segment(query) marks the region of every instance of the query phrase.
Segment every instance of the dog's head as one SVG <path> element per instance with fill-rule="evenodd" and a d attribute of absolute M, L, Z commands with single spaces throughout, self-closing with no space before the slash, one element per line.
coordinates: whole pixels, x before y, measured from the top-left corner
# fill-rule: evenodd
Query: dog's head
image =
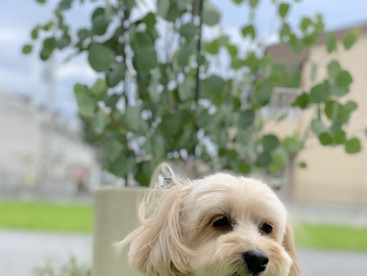
<path fill-rule="evenodd" d="M 259 181 L 241 177 L 236 177 L 226 174 L 216 174 L 200 180 L 191 181 L 187 180 L 173 181 L 174 185 L 168 189 L 161 189 L 159 198 L 154 201 L 153 209 L 148 209 L 146 202 L 142 204 L 140 217 L 142 225 L 128 236 L 122 243 L 130 243 L 129 261 L 135 268 L 149 275 L 197 275 L 246 276 L 258 275 L 269 276 L 295 276 L 299 275 L 298 263 L 293 244 L 293 234 L 291 228 L 287 222 L 287 216 L 285 208 L 269 187 Z"/>

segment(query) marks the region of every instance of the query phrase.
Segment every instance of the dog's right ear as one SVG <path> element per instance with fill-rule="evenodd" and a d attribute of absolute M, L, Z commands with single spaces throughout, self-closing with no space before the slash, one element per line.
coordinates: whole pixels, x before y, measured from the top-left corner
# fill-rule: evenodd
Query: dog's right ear
<path fill-rule="evenodd" d="M 289 276 L 296 276 L 300 275 L 300 268 L 298 259 L 295 248 L 294 241 L 294 235 L 292 227 L 289 222 L 288 222 L 286 226 L 286 232 L 283 239 L 283 245 L 289 255 L 292 259 L 293 263 L 290 269 Z"/>
<path fill-rule="evenodd" d="M 155 200 L 156 202 L 150 206 L 149 201 L 143 200 L 139 210 L 140 216 L 141 226 L 127 236 L 122 242 L 123 246 L 130 242 L 129 259 L 130 264 L 136 269 L 149 275 L 179 275 L 183 274 L 189 270 L 187 262 L 190 250 L 185 247 L 182 241 L 181 216 L 181 211 L 184 199 L 190 190 L 189 185 L 174 185 L 169 188 L 159 188 L 160 195 Z M 146 197 L 150 198 L 154 192 L 153 197 L 157 197 L 157 190 L 156 189 Z"/>

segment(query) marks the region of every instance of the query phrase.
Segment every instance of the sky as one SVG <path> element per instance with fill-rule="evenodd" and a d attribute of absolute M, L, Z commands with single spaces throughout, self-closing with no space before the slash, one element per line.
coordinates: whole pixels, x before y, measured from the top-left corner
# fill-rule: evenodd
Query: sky
<path fill-rule="evenodd" d="M 75 117 L 77 109 L 72 87 L 77 81 L 91 85 L 96 75 L 86 62 L 86 55 L 82 55 L 67 63 L 64 61 L 65 55 L 57 55 L 54 60 L 55 68 L 54 94 L 51 98 L 44 75 L 50 67 L 37 58 L 37 51 L 28 56 L 24 56 L 21 52 L 22 46 L 30 41 L 30 32 L 35 25 L 46 23 L 51 17 L 52 7 L 59 1 L 49 0 L 47 5 L 40 5 L 34 0 L 0 1 L 0 93 L 6 93 L 29 96 L 37 103 L 43 104 L 51 102 L 55 110 L 67 117 Z M 288 21 L 294 26 L 298 25 L 302 16 L 311 16 L 317 13 L 323 14 L 326 30 L 331 31 L 359 25 L 367 23 L 367 0 L 304 0 L 299 3 L 294 3 L 289 13 Z M 222 13 L 221 29 L 231 34 L 235 38 L 239 36 L 236 30 L 246 24 L 248 12 L 243 7 L 235 5 L 231 0 L 211 0 L 219 9 Z M 279 26 L 271 0 L 261 0 L 255 15 L 255 20 L 260 36 L 271 38 Z M 85 26 L 89 24 L 91 5 L 82 7 L 77 4 L 77 8 L 67 14 L 67 21 L 76 26 Z"/>

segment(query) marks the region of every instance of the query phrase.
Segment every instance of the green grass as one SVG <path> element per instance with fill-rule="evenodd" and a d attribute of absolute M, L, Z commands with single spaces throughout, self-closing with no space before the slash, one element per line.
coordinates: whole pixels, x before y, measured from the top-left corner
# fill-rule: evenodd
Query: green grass
<path fill-rule="evenodd" d="M 363 251 L 367 251 L 367 228 L 357 228 L 355 227 L 324 225 L 302 224 L 295 227 L 295 235 L 296 245 L 300 248 L 312 248 L 334 250 L 344 250 Z"/>
<path fill-rule="evenodd" d="M 28 230 L 35 230 L 59 232 L 67 232 L 92 233 L 93 229 L 93 205 L 86 205 L 65 203 L 61 204 L 42 202 L 8 202 L 0 202 L 0 228 Z M 334 250 L 348 250 L 367 251 L 367 228 L 363 228 L 343 227 L 327 225 L 300 224 L 295 226 L 295 236 L 297 248 L 312 248 Z"/>
<path fill-rule="evenodd" d="M 60 232 L 69 232 L 92 233 L 93 229 L 93 205 L 61 203 L 31 202 L 0 202 L 0 228 L 14 229 L 31 230 L 51 231 Z"/>

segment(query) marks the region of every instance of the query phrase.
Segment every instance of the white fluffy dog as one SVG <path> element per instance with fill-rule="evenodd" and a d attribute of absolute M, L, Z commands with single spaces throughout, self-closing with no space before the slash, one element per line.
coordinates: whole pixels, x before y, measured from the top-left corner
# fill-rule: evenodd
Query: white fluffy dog
<path fill-rule="evenodd" d="M 175 177 L 171 171 L 169 176 L 165 178 L 166 187 L 155 188 L 145 199 L 140 207 L 140 214 L 141 226 L 131 233 L 122 241 L 123 245 L 130 243 L 129 262 L 133 267 L 147 275 L 154 276 L 166 276 L 170 275 L 181 276 L 207 276 L 211 275 L 224 276 L 299 276 L 299 268 L 293 242 L 293 232 L 287 221 L 287 214 L 283 205 L 268 186 L 257 180 L 220 173 L 212 175 L 202 179 L 192 181 Z"/>

